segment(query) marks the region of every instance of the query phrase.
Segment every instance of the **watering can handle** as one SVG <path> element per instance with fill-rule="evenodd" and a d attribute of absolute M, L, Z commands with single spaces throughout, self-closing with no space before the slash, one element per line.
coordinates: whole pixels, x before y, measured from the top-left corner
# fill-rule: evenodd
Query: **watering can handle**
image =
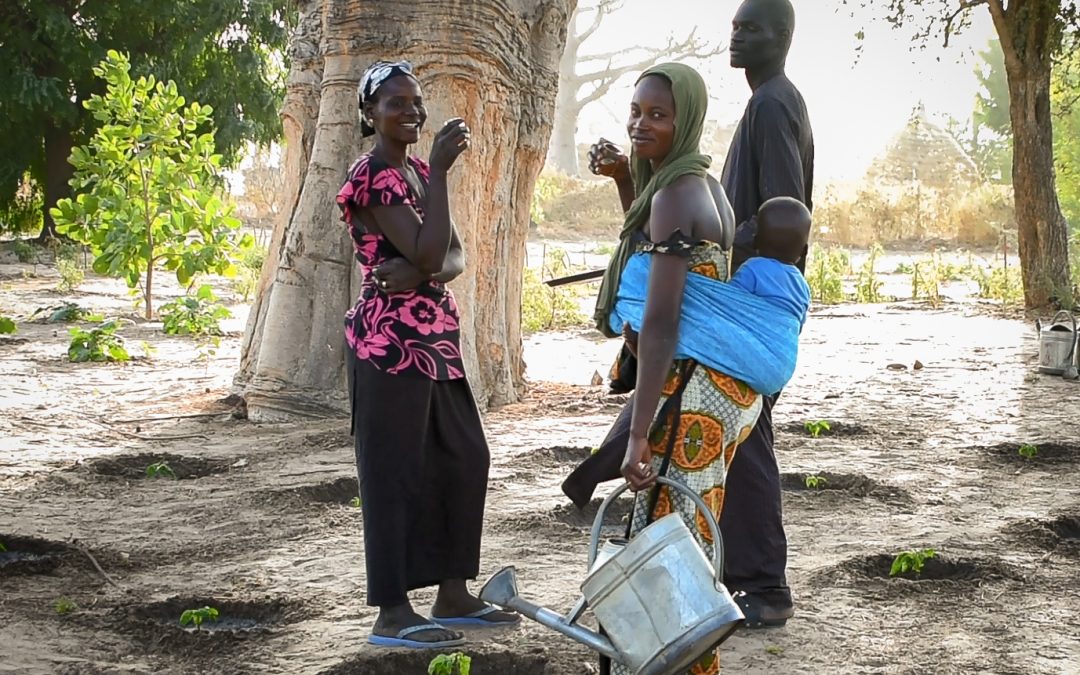
<path fill-rule="evenodd" d="M 1075 318 L 1070 311 L 1062 310 L 1056 313 L 1051 321 L 1051 325 L 1056 324 L 1059 317 L 1063 315 L 1070 319 L 1072 326 L 1072 330 L 1073 340 L 1070 346 L 1070 351 L 1066 358 L 1070 363 L 1076 348 L 1077 336 L 1077 324 Z"/>
<path fill-rule="evenodd" d="M 713 540 L 713 557 L 714 579 L 717 584 L 722 582 L 724 554 L 722 537 L 716 520 L 705 501 L 696 493 L 681 483 L 659 475 L 656 480 L 662 485 L 666 485 L 681 492 L 692 500 L 698 509 L 704 516 Z M 592 568 L 598 553 L 604 514 L 611 503 L 631 486 L 628 482 L 609 494 L 599 507 L 593 524 L 591 534 L 588 567 Z"/>

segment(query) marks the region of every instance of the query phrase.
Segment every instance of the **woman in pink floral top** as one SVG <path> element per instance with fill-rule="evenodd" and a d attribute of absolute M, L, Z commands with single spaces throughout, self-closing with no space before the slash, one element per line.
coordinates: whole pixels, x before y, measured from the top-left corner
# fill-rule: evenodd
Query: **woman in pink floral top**
<path fill-rule="evenodd" d="M 380 610 L 368 641 L 385 647 L 450 648 L 464 643 L 462 634 L 445 626 L 466 624 L 491 625 L 514 623 L 520 618 L 486 605 L 467 590 L 466 581 L 477 577 L 489 454 L 478 410 L 465 376 L 460 347 L 458 307 L 446 284 L 464 269 L 462 247 L 450 217 L 446 174 L 471 140 L 463 119 L 452 119 L 436 134 L 428 162 L 408 154 L 409 146 L 417 142 L 427 116 L 419 83 L 407 62 L 377 62 L 366 71 L 360 83 L 359 101 L 363 136 L 376 136 L 374 148 L 354 163 L 337 197 L 363 273 L 360 297 L 345 319 L 353 429 L 363 511 L 368 604 Z M 440 588 L 429 619 L 415 613 L 407 592 L 436 585 Z"/>

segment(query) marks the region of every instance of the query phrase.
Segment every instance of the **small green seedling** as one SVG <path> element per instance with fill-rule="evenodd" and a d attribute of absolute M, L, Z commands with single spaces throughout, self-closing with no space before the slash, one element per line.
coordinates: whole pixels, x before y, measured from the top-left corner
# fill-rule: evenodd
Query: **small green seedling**
<path fill-rule="evenodd" d="M 7 550 L 3 543 L 1 541 L 0 543 L 0 553 L 7 552 Z"/>
<path fill-rule="evenodd" d="M 206 620 L 217 621 L 220 612 L 215 608 L 206 606 L 198 609 L 190 609 L 186 610 L 181 614 L 180 621 L 180 626 L 194 625 L 196 631 L 200 630 L 201 624 Z"/>
<path fill-rule="evenodd" d="M 350 500 L 349 505 L 355 508 L 361 508 L 362 504 L 361 498 L 358 495 Z"/>
<path fill-rule="evenodd" d="M 1022 457 L 1029 460 L 1035 458 L 1038 453 L 1038 446 L 1031 444 L 1022 444 L 1018 450 L 1018 454 Z"/>
<path fill-rule="evenodd" d="M 776 645 L 770 645 L 765 648 L 766 652 L 771 655 L 778 656 L 784 652 L 784 648 Z"/>
<path fill-rule="evenodd" d="M 430 675 L 469 675 L 471 668 L 471 657 L 459 652 L 451 654 L 440 654 L 434 657 L 429 664 L 427 673 Z"/>
<path fill-rule="evenodd" d="M 815 421 L 809 421 L 805 422 L 805 429 L 812 437 L 816 438 L 820 436 L 822 432 L 831 430 L 831 426 L 829 422 L 825 420 L 819 420 Z"/>
<path fill-rule="evenodd" d="M 0 315 L 0 334 L 11 334 L 17 332 L 17 325 L 13 320 L 6 316 Z"/>
<path fill-rule="evenodd" d="M 67 598 L 62 596 L 54 601 L 53 606 L 57 615 L 65 615 L 70 613 L 77 609 L 77 605 L 74 602 Z"/>
<path fill-rule="evenodd" d="M 890 576 L 895 576 L 911 572 L 917 576 L 921 574 L 926 561 L 936 556 L 936 552 L 932 549 L 922 549 L 902 552 L 895 557 L 890 570 Z"/>
<path fill-rule="evenodd" d="M 814 475 L 807 475 L 804 479 L 805 484 L 808 489 L 822 489 L 827 482 L 827 479 L 823 477 Z"/>
<path fill-rule="evenodd" d="M 176 474 L 166 462 L 157 462 L 147 466 L 146 471 L 147 478 L 157 478 L 166 477 L 176 479 Z"/>
<path fill-rule="evenodd" d="M 114 320 L 103 323 L 99 326 L 88 331 L 78 327 L 69 329 L 71 339 L 68 350 L 69 361 L 74 363 L 85 362 L 100 362 L 107 361 L 122 362 L 130 360 L 130 355 L 124 345 L 124 339 L 116 333 L 120 323 Z"/>

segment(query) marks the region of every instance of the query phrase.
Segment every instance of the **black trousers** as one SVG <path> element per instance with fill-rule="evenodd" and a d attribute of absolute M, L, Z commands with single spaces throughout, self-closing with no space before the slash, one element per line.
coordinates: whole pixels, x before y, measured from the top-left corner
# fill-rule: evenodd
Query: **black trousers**
<path fill-rule="evenodd" d="M 750 436 L 738 447 L 728 472 L 720 526 L 725 548 L 725 565 L 724 584 L 733 592 L 738 590 L 766 595 L 770 603 L 782 605 L 791 603 L 790 590 L 786 582 L 787 541 L 782 521 L 782 501 L 779 469 L 774 450 L 772 410 L 778 396 L 762 396 L 762 410 L 757 423 Z"/>
<path fill-rule="evenodd" d="M 438 382 L 419 374 L 389 375 L 349 353 L 348 368 L 356 458 L 362 504 L 368 606 L 394 606 L 408 601 L 408 591 L 453 579 L 475 579 L 479 572 L 480 545 L 490 456 L 478 410 L 466 379 Z"/>

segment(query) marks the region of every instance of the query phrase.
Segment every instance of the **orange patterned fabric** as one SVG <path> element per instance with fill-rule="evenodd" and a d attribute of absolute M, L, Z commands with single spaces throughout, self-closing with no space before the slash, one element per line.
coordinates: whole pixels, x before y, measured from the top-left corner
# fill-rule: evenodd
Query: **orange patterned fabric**
<path fill-rule="evenodd" d="M 702 498 L 709 507 L 710 515 L 718 521 L 723 509 L 727 471 L 740 443 L 746 439 L 755 424 L 761 408 L 761 397 L 744 383 L 698 364 L 681 393 L 678 428 L 674 428 L 671 418 L 654 421 L 649 440 L 653 469 L 659 472 L 672 434 L 675 440 L 666 476 L 683 484 Z M 664 487 L 659 494 L 653 519 L 677 512 L 707 556 L 711 558 L 713 542 L 706 515 L 698 512 L 692 500 L 680 492 Z M 714 245 L 698 244 L 690 252 L 687 263 L 689 271 L 721 279 L 727 279 L 729 266 L 726 252 Z M 635 497 L 631 537 L 652 522 L 645 516 L 652 491 L 642 491 Z M 690 675 L 714 675 L 720 672 L 719 650 L 713 650 L 686 672 Z M 678 391 L 680 383 L 679 366 L 677 362 L 665 382 L 657 412 L 663 408 L 664 402 Z M 617 675 L 629 675 L 629 669 L 619 664 L 613 664 L 612 672 Z"/>

